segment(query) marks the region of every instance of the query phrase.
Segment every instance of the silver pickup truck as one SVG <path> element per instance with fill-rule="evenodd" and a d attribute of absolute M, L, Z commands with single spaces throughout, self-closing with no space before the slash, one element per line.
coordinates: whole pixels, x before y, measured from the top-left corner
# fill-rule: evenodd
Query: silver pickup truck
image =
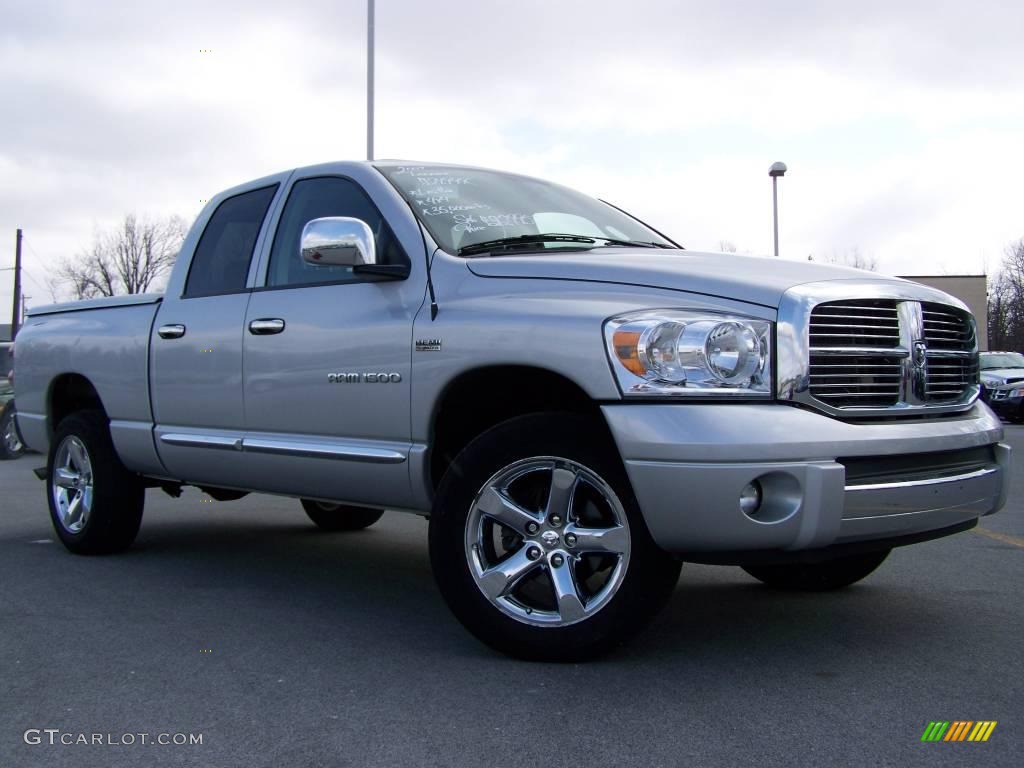
<path fill-rule="evenodd" d="M 442 595 L 458 619 L 481 640 L 506 653 L 530 659 L 580 659 L 608 649 L 645 625 L 673 593 L 682 561 L 736 565 L 777 589 L 825 590 L 845 587 L 872 573 L 894 547 L 965 531 L 1004 503 L 1009 456 L 999 420 L 980 401 L 975 322 L 962 303 L 925 285 L 806 262 L 691 252 L 612 204 L 533 178 L 463 166 L 380 162 L 323 164 L 266 177 L 220 193 L 201 213 L 187 237 L 165 292 L 36 308 L 17 339 L 16 392 L 20 428 L 26 445 L 47 453 L 46 493 L 55 533 L 73 553 L 108 553 L 129 547 L 138 532 L 147 487 L 177 494 L 188 483 L 223 501 L 256 492 L 298 497 L 311 520 L 326 531 L 351 531 L 372 525 L 386 508 L 429 516 L 429 556 Z"/>

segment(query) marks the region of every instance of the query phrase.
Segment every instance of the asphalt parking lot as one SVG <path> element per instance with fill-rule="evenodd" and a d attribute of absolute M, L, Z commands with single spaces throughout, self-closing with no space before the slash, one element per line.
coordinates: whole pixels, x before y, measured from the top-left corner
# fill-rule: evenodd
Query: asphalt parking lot
<path fill-rule="evenodd" d="M 1024 764 L 1024 662 L 1024 426 L 1006 428 L 1017 466 L 1008 507 L 972 532 L 897 550 L 874 575 L 844 592 L 811 596 L 774 593 L 736 568 L 687 565 L 671 605 L 643 636 L 608 659 L 584 665 L 526 664 L 495 655 L 460 628 L 434 589 L 427 558 L 425 520 L 391 513 L 367 532 L 322 534 L 308 522 L 297 501 L 264 496 L 217 504 L 193 489 L 177 500 L 151 490 L 140 538 L 128 554 L 99 558 L 71 556 L 56 541 L 47 516 L 43 485 L 29 471 L 43 462 L 37 455 L 0 465 L 0 766 L 589 766 L 1018 766 Z M 986 743 L 921 743 L 924 728 L 933 720 L 999 721 Z M 43 728 L 126 741 L 125 734 L 146 734 L 148 743 L 49 745 Z M 202 734 L 202 744 L 152 744 L 159 734 Z M 25 744 L 29 729 L 41 730 L 38 744 Z"/>

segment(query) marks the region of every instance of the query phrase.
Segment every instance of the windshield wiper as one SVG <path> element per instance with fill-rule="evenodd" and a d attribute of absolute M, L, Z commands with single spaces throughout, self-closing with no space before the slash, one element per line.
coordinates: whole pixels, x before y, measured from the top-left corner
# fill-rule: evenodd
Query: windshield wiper
<path fill-rule="evenodd" d="M 596 245 L 598 240 L 607 245 L 639 247 L 671 247 L 653 243 L 613 239 L 597 235 L 589 236 L 558 233 L 541 233 L 513 236 L 474 243 L 463 247 L 458 250 L 458 255 L 468 255 L 524 245 L 537 244 L 552 242 L 557 243 L 563 242 L 590 245 Z"/>
<path fill-rule="evenodd" d="M 552 242 L 560 242 L 590 244 L 595 244 L 596 240 L 592 237 L 552 233 L 544 234 L 528 234 L 494 239 L 480 242 L 461 247 L 458 251 L 458 255 L 466 255 L 519 245 L 525 245 Z"/>
<path fill-rule="evenodd" d="M 624 240 L 595 236 L 607 245 L 635 247 L 675 249 L 672 245 L 654 242 L 642 241 Z"/>

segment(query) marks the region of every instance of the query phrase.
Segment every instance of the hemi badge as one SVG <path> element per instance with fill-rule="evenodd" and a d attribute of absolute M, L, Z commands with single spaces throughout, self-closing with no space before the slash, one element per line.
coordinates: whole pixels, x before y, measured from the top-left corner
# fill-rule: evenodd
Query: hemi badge
<path fill-rule="evenodd" d="M 441 351 L 442 347 L 442 339 L 433 338 L 431 339 L 421 339 L 415 341 L 415 351 Z"/>

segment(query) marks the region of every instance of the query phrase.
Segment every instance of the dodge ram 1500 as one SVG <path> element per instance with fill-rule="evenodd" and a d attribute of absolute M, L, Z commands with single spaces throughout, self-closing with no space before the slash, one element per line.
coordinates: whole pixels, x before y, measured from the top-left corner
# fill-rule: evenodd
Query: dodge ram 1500
<path fill-rule="evenodd" d="M 1003 505 L 1009 456 L 999 421 L 980 400 L 976 323 L 963 304 L 942 292 L 903 280 L 813 263 L 689 251 L 624 211 L 564 187 L 523 176 L 455 165 L 381 162 L 324 164 L 262 178 L 216 195 L 191 228 L 163 294 L 127 296 L 37 308 L 16 339 L 18 422 L 26 445 L 47 453 L 46 493 L 55 533 L 73 553 L 108 553 L 129 547 L 139 530 L 146 488 L 198 486 L 219 500 L 255 492 L 297 497 L 314 524 L 333 531 L 365 528 L 389 508 L 429 516 L 429 554 L 439 590 L 456 616 L 476 637 L 508 654 L 535 659 L 582 658 L 610 648 L 645 625 L 673 593 L 683 561 L 740 565 L 755 578 L 780 589 L 835 590 L 865 578 L 898 546 L 963 531 Z"/>

